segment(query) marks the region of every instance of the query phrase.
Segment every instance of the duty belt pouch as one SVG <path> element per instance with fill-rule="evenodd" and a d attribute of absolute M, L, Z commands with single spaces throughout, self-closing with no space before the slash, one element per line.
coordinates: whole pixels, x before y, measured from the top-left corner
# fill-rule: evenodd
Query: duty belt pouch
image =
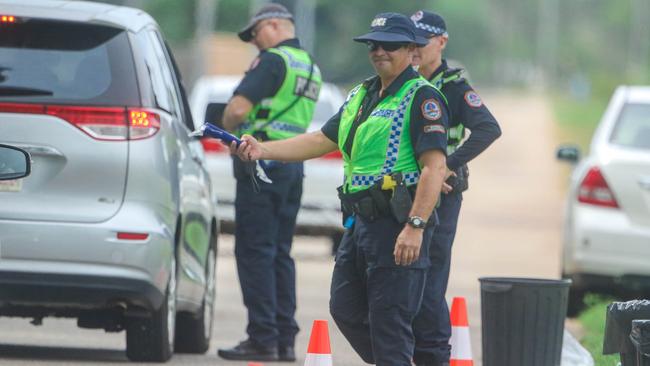
<path fill-rule="evenodd" d="M 466 191 L 468 188 L 468 181 L 469 173 L 468 166 L 466 165 L 462 165 L 457 169 L 456 173 L 458 177 L 458 182 L 457 186 L 453 189 L 459 193 Z"/>
<path fill-rule="evenodd" d="M 392 196 L 389 202 L 392 214 L 398 223 L 403 224 L 408 221 L 409 214 L 412 207 L 412 200 L 411 195 L 407 187 L 401 178 L 401 175 L 400 175 L 397 186 L 394 188 Z"/>
<path fill-rule="evenodd" d="M 452 192 L 457 193 L 462 193 L 468 189 L 468 179 L 469 173 L 467 165 L 463 165 L 455 170 L 454 171 L 457 176 L 451 176 L 447 179 L 446 183 L 452 187 Z"/>
<path fill-rule="evenodd" d="M 375 221 L 379 217 L 379 213 L 372 197 L 371 196 L 367 196 L 353 203 L 353 211 L 364 219 L 370 222 Z"/>
<path fill-rule="evenodd" d="M 376 213 L 376 216 L 387 216 L 391 210 L 389 205 L 389 201 L 385 193 L 381 189 L 381 184 L 376 184 L 369 188 L 368 191 L 373 201 Z"/>

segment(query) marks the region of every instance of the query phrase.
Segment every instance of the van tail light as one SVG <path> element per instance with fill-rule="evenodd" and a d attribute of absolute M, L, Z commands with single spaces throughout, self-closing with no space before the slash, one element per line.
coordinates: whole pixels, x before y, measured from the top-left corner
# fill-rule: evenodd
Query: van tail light
<path fill-rule="evenodd" d="M 16 18 L 15 16 L 9 15 L 0 15 L 0 23 L 15 23 L 17 19 Z"/>
<path fill-rule="evenodd" d="M 602 174 L 599 168 L 594 166 L 590 168 L 580 184 L 578 191 L 578 201 L 583 203 L 606 207 L 617 208 L 619 207 L 617 202 L 612 192 Z"/>
<path fill-rule="evenodd" d="M 160 128 L 160 114 L 155 111 L 150 109 L 132 108 L 127 108 L 129 118 L 128 122 L 129 126 L 129 139 L 133 140 L 147 138 L 156 134 Z"/>
<path fill-rule="evenodd" d="M 95 139 L 102 140 L 126 140 L 128 132 L 125 119 L 125 109 L 120 107 L 88 107 L 58 106 L 50 105 L 45 107 L 45 114 L 52 115 L 67 121 Z"/>
<path fill-rule="evenodd" d="M 0 103 L 0 112 L 9 113 L 43 114 L 58 117 L 72 124 L 94 139 L 106 141 L 119 141 L 143 139 L 155 135 L 160 128 L 160 113 L 154 109 L 134 108 L 55 105 L 46 105 L 19 103 Z"/>
<path fill-rule="evenodd" d="M 340 150 L 336 149 L 338 150 L 335 150 L 322 156 L 321 159 L 342 160 L 342 155 Z"/>
<path fill-rule="evenodd" d="M 205 152 L 208 153 L 229 153 L 229 149 L 222 143 L 218 141 L 220 140 L 209 138 L 203 138 L 200 140 Z"/>

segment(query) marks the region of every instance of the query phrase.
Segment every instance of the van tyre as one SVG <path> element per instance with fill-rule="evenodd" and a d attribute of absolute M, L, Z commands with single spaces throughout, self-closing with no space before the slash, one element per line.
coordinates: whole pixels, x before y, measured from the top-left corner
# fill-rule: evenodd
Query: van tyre
<path fill-rule="evenodd" d="M 150 317 L 144 318 L 134 318 L 128 322 L 126 329 L 126 351 L 128 359 L 132 361 L 157 362 L 165 362 L 169 360 L 173 354 L 174 350 L 174 340 L 176 317 L 176 261 L 173 257 L 170 266 L 170 277 L 164 299 L 160 309 L 154 311 Z"/>
<path fill-rule="evenodd" d="M 213 312 L 215 300 L 215 286 L 216 282 L 215 275 L 216 251 L 212 247 L 207 255 L 206 274 L 206 285 L 201 308 L 197 313 L 179 313 L 177 317 L 177 322 L 175 348 L 176 352 L 200 354 L 206 353 L 209 347 L 212 333 L 213 317 Z"/>

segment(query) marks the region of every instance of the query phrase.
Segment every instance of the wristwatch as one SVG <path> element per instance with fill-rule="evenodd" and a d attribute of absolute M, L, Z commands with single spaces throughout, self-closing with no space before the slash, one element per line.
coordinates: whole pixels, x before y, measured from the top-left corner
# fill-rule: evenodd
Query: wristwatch
<path fill-rule="evenodd" d="M 424 229 L 426 225 L 426 223 L 421 217 L 417 216 L 410 216 L 407 222 L 411 227 L 419 229 Z"/>

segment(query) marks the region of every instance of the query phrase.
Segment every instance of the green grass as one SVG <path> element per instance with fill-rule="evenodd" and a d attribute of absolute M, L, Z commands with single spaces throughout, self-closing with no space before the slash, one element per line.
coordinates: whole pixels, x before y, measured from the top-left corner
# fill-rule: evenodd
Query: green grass
<path fill-rule="evenodd" d="M 606 313 L 607 305 L 611 303 L 612 299 L 607 299 L 600 296 L 589 294 L 584 301 L 588 304 L 587 309 L 580 314 L 579 319 L 585 331 L 585 335 L 580 341 L 583 346 L 590 352 L 594 359 L 596 366 L 616 366 L 619 361 L 619 355 L 602 355 L 602 349 L 605 325 Z"/>
<path fill-rule="evenodd" d="M 578 100 L 568 96 L 557 96 L 552 99 L 555 116 L 560 130 L 560 143 L 573 143 L 578 145 L 583 153 L 587 152 L 591 138 L 595 129 L 598 124 L 607 104 L 607 100 L 600 98 L 593 98 L 585 100 Z"/>

